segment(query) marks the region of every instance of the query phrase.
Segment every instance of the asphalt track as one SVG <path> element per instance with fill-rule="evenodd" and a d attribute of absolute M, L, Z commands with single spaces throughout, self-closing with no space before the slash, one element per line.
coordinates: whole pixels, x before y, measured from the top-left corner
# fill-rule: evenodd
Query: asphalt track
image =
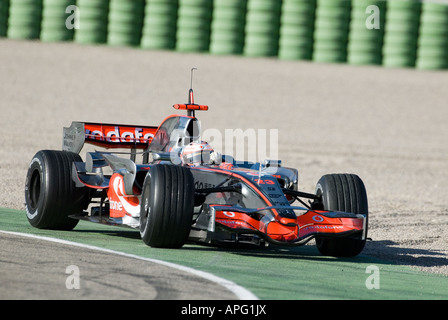
<path fill-rule="evenodd" d="M 184 54 L 70 44 L 45 44 L 33 41 L 14 41 L 1 39 L 0 44 L 0 111 L 0 134 L 2 138 L 0 152 L 0 207 L 5 208 L 0 211 L 0 229 L 62 239 L 149 258 L 171 262 L 211 273 L 240 285 L 262 299 L 447 299 L 448 252 L 446 227 L 448 200 L 441 191 L 448 178 L 447 76 L 446 72 L 424 72 L 368 67 L 357 67 L 234 57 L 219 57 L 201 54 Z M 61 129 L 72 121 L 114 122 L 156 125 L 173 111 L 169 106 L 186 101 L 190 78 L 189 69 L 198 66 L 194 81 L 196 103 L 210 104 L 210 111 L 199 115 L 204 128 L 224 133 L 226 129 L 279 129 L 279 156 L 285 165 L 299 168 L 301 190 L 312 192 L 317 181 L 324 173 L 349 172 L 360 174 L 366 184 L 369 197 L 371 239 L 361 256 L 351 259 L 337 259 L 320 256 L 313 245 L 297 248 L 270 247 L 266 250 L 220 249 L 189 244 L 180 250 L 156 250 L 145 246 L 135 233 L 82 223 L 72 232 L 53 232 L 33 229 L 27 224 L 23 209 L 23 182 L 30 159 L 39 149 L 60 149 Z M 11 248 L 8 241 L 8 252 L 19 256 L 2 258 L 1 271 L 5 261 L 15 262 L 16 267 L 33 265 L 21 251 L 28 242 L 24 239 L 20 248 Z M 371 264 L 380 270 L 380 289 L 367 289 L 366 282 Z M 10 293 L 15 289 L 27 291 L 26 281 L 5 288 L 2 281 L 0 291 Z M 55 261 L 49 242 L 48 261 Z M 64 291 L 67 274 L 62 275 L 60 284 Z M 40 286 L 43 299 L 51 292 Z M 2 273 L 1 281 L 10 275 Z M 422 274 L 418 269 L 432 272 Z"/>
<path fill-rule="evenodd" d="M 222 286 L 216 276 L 215 281 L 208 280 L 204 277 L 174 265 L 171 267 L 162 261 L 157 261 L 111 251 L 52 238 L 39 237 L 21 233 L 7 233 L 1 230 L 0 245 L 3 249 L 0 253 L 1 268 L 0 273 L 1 288 L 0 293 L 0 299 L 27 299 L 66 300 L 171 300 L 175 299 L 184 300 L 252 298 L 257 297 L 244 294 L 240 296 L 238 290 L 231 291 Z M 227 284 L 225 280 L 220 281 Z"/>

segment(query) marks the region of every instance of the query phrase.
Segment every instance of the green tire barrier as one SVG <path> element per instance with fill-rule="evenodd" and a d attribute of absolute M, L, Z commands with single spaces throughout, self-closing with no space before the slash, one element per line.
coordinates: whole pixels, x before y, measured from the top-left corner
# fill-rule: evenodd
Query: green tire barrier
<path fill-rule="evenodd" d="M 0 37 L 6 37 L 7 35 L 8 18 L 9 14 L 9 0 L 0 0 Z"/>
<path fill-rule="evenodd" d="M 151 49 L 170 50 L 175 49 L 176 39 L 177 18 L 178 4 L 178 0 L 146 0 L 145 13 L 142 34 L 141 47 L 147 49 Z"/>
<path fill-rule="evenodd" d="M 437 3 L 431 3 L 427 2 L 422 4 L 422 11 L 420 19 L 420 25 L 418 43 L 417 53 L 416 68 L 421 69 L 448 69 L 448 5 L 444 5 Z"/>
<path fill-rule="evenodd" d="M 384 36 L 386 7 L 386 1 L 382 0 L 352 0 L 352 6 L 350 27 L 347 51 L 347 63 L 354 65 L 381 65 L 382 61 L 382 49 Z"/>
<path fill-rule="evenodd" d="M 13 39 L 38 39 L 40 34 L 40 30 L 42 14 L 42 0 L 10 0 L 9 15 L 8 22 L 7 37 Z"/>
<path fill-rule="evenodd" d="M 139 46 L 142 34 L 143 21 L 144 17 L 144 8 L 145 4 L 144 0 L 110 0 L 109 6 L 108 23 L 107 44 L 115 46 Z"/>
<path fill-rule="evenodd" d="M 378 65 L 401 68 L 406 67 L 427 70 L 448 69 L 448 2 L 440 0 L 0 0 L 0 36 L 15 39 L 39 39 L 44 42 L 73 41 L 77 43 L 137 46 L 147 49 L 175 50 L 181 52 L 208 52 L 212 54 L 242 55 L 255 57 L 274 56 L 286 60 L 307 60 L 330 63 L 346 63 L 354 65 Z M 75 10 L 66 9 L 73 4 L 78 7 L 79 19 L 74 18 Z M 75 21 L 80 24 L 73 29 Z"/>
<path fill-rule="evenodd" d="M 40 40 L 44 42 L 73 41 L 75 24 L 75 16 L 76 12 L 67 7 L 76 5 L 76 0 L 43 0 L 42 23 L 41 25 Z M 70 10 L 66 13 L 67 8 Z"/>
<path fill-rule="evenodd" d="M 278 55 L 279 59 L 292 60 L 312 60 L 313 44 L 314 25 L 316 6 L 316 0 L 283 0 L 280 24 L 280 29 L 279 50 Z"/>
<path fill-rule="evenodd" d="M 204 52 L 209 51 L 211 25 L 213 6 L 213 0 L 179 0 L 176 40 L 176 50 L 182 52 Z"/>
<path fill-rule="evenodd" d="M 74 40 L 76 43 L 87 44 L 107 43 L 107 35 L 109 4 L 109 0 L 77 0 L 77 4 L 80 14 L 79 18 L 80 28 L 75 30 Z"/>
<path fill-rule="evenodd" d="M 420 1 L 414 0 L 395 0 L 387 2 L 387 6 L 385 32 L 383 50 L 383 66 L 390 67 L 414 67 L 416 62 L 417 46 L 421 5 Z"/>
<path fill-rule="evenodd" d="M 212 16 L 211 31 L 210 46 L 209 50 L 211 54 L 242 54 L 244 46 L 245 32 L 245 21 L 247 1 L 245 0 L 214 0 L 213 17 Z"/>
<path fill-rule="evenodd" d="M 265 56 L 275 56 L 278 54 L 280 21 L 281 9 L 281 1 L 275 0 L 248 0 L 247 7 L 245 31 L 245 43 L 243 53 L 246 56 L 258 57 Z"/>
<path fill-rule="evenodd" d="M 315 24 L 314 41 L 313 61 L 328 63 L 339 63 L 346 62 L 347 58 L 347 47 L 351 9 L 351 0 L 317 0 L 317 4 Z"/>

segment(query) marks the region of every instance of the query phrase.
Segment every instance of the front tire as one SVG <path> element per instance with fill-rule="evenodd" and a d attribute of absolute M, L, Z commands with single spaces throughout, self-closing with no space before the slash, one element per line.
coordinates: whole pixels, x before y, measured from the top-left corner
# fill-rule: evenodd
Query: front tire
<path fill-rule="evenodd" d="M 42 150 L 35 154 L 28 169 L 25 186 L 25 202 L 27 217 L 30 224 L 34 227 L 41 229 L 71 230 L 77 225 L 78 220 L 67 217 L 70 215 L 82 213 L 85 202 L 86 202 L 87 192 L 85 187 L 77 188 L 71 177 L 72 167 L 73 162 L 78 162 L 82 161 L 81 157 L 75 153 L 64 151 Z"/>
<path fill-rule="evenodd" d="M 363 182 L 357 175 L 351 174 L 330 174 L 322 176 L 316 186 L 316 194 L 322 199 L 318 204 L 322 209 L 330 211 L 339 211 L 362 214 L 368 219 L 368 204 L 366 190 Z M 324 255 L 340 257 L 349 257 L 358 255 L 364 248 L 366 240 L 362 238 L 361 233 L 343 238 L 332 238 L 316 237 L 316 245 L 320 253 Z M 367 230 L 365 230 L 365 236 L 367 236 Z M 368 220 L 366 226 L 367 229 Z"/>
<path fill-rule="evenodd" d="M 194 205 L 194 179 L 189 169 L 181 166 L 160 164 L 151 167 L 146 176 L 142 192 L 140 219 L 140 232 L 143 242 L 151 247 L 172 248 L 179 248 L 183 246 L 187 240 L 190 232 L 192 222 Z"/>

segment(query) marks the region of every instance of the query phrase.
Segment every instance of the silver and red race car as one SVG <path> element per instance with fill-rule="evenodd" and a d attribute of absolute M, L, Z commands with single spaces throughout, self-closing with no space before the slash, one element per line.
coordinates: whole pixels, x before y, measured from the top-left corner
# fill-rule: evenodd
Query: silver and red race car
<path fill-rule="evenodd" d="M 36 228 L 70 230 L 81 220 L 138 229 L 145 244 L 153 247 L 180 248 L 188 241 L 216 244 L 243 244 L 295 246 L 302 245 L 314 238 L 318 249 L 323 255 L 340 256 L 354 256 L 359 254 L 365 246 L 368 226 L 368 205 L 366 191 L 362 180 L 355 174 L 327 174 L 319 180 L 314 194 L 298 191 L 298 170 L 282 166 L 279 160 L 267 160 L 260 163 L 237 161 L 233 157 L 216 152 L 201 139 L 199 122 L 194 112 L 208 110 L 207 106 L 195 104 L 192 89 L 189 90 L 189 103 L 173 105 L 176 110 L 187 110 L 187 115 L 176 114 L 169 116 L 158 126 L 146 126 L 77 122 L 63 129 L 63 150 L 41 150 L 32 158 L 27 174 L 25 190 L 26 213 L 29 223 Z M 79 154 L 86 142 L 107 150 L 87 152 L 84 162 Z M 141 161 L 135 161 L 138 155 Z"/>

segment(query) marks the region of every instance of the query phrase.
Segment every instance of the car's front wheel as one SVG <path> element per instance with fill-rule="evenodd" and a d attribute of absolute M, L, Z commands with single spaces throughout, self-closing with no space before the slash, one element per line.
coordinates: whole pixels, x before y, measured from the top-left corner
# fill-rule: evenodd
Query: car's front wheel
<path fill-rule="evenodd" d="M 189 169 L 183 166 L 159 164 L 151 167 L 146 176 L 143 187 L 141 199 L 140 224 L 140 232 L 143 242 L 152 247 L 175 248 L 179 248 L 183 246 L 187 240 L 190 232 L 192 222 L 194 205 L 194 179 Z"/>
<path fill-rule="evenodd" d="M 320 199 L 320 205 L 322 209 L 330 211 L 339 211 L 362 214 L 368 219 L 368 205 L 366 190 L 363 181 L 357 175 L 351 174 L 329 174 L 321 177 L 316 186 L 316 193 Z M 332 238 L 316 237 L 316 246 L 321 254 L 326 255 L 340 257 L 348 257 L 357 255 L 364 249 L 367 233 L 365 229 L 363 238 L 361 234 L 356 234 L 348 237 L 340 238 Z M 367 219 L 366 229 L 368 225 Z"/>

